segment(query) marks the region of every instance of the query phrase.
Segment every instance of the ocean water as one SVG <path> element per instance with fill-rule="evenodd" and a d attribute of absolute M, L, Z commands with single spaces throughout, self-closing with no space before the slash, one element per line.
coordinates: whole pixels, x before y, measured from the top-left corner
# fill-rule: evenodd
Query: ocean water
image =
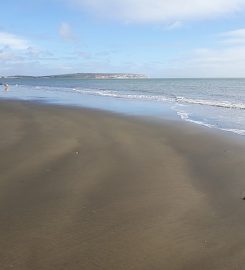
<path fill-rule="evenodd" d="M 0 99 L 11 99 L 34 100 L 42 102 L 86 107 L 95 108 L 135 115 L 153 116 L 159 118 L 173 117 L 209 127 L 224 130 L 245 136 L 245 79 L 149 79 L 127 80 L 83 80 L 43 78 L 27 78 L 23 79 L 0 79 L 1 84 L 7 82 L 10 86 L 9 92 L 0 91 Z"/>

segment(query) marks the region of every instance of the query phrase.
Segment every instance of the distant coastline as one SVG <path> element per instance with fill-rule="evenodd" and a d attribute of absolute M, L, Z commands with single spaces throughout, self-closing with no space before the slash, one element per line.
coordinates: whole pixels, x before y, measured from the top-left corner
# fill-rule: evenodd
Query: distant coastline
<path fill-rule="evenodd" d="M 7 76 L 2 76 L 1 78 L 12 78 L 16 79 L 31 78 L 35 79 L 36 78 L 46 78 L 65 79 L 142 79 L 147 78 L 147 76 L 143 74 L 122 73 L 121 73 L 74 73 L 70 74 L 53 75 L 39 76 L 27 76 L 23 75 Z"/>

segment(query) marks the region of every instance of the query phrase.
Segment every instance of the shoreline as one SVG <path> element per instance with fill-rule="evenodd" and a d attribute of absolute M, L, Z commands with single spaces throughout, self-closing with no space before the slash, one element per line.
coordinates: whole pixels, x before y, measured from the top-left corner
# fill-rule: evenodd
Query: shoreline
<path fill-rule="evenodd" d="M 166 120 L 159 123 L 146 119 L 86 108 L 21 101 L 0 101 L 0 123 L 1 127 L 0 140 L 0 255 L 1 269 L 29 270 L 34 269 L 89 269 L 189 269 L 242 269 L 244 263 L 245 223 L 244 208 L 245 185 L 244 178 L 245 144 L 243 140 L 198 126 L 178 121 Z"/>
<path fill-rule="evenodd" d="M 57 102 L 45 101 L 42 98 L 38 99 L 27 99 L 5 98 L 0 98 L 0 103 L 9 102 L 19 102 L 29 104 L 34 104 L 42 106 L 60 107 L 62 108 L 82 110 L 93 111 L 125 118 L 139 120 L 144 122 L 160 124 L 164 124 L 166 122 L 174 122 L 177 124 L 184 125 L 200 129 L 206 132 L 214 134 L 218 134 L 218 136 L 230 138 L 236 140 L 245 140 L 245 135 L 240 133 L 234 132 L 235 131 L 215 127 L 207 125 L 206 124 L 184 119 L 179 116 L 176 111 L 167 111 L 171 109 L 166 107 L 165 110 L 166 114 L 163 116 L 149 115 L 141 114 L 143 113 L 136 114 L 124 111 L 118 111 L 97 107 L 91 107 L 86 105 L 70 104 L 69 103 L 65 104 Z"/>
<path fill-rule="evenodd" d="M 223 135 L 226 136 L 243 139 L 245 138 L 244 130 L 229 129 L 225 128 L 217 127 L 207 123 L 194 120 L 188 119 L 183 118 L 179 112 L 172 109 L 169 104 L 162 104 L 163 106 L 161 110 L 158 109 L 160 114 L 154 113 L 147 114 L 143 113 L 142 108 L 135 111 L 133 111 L 131 101 L 127 101 L 130 105 L 128 109 L 126 104 L 124 109 L 115 109 L 113 106 L 108 108 L 105 107 L 106 101 L 96 101 L 97 105 L 92 105 L 91 100 L 87 102 L 86 100 L 84 103 L 69 102 L 67 103 L 63 101 L 53 100 L 46 100 L 42 98 L 24 98 L 22 99 L 14 97 L 15 98 L 5 97 L 2 96 L 0 99 L 0 103 L 3 102 L 22 102 L 30 104 L 34 104 L 46 106 L 54 106 L 68 108 L 72 108 L 96 111 L 104 113 L 114 114 L 120 116 L 139 119 L 150 119 L 151 122 L 162 123 L 166 121 L 174 121 L 182 123 L 193 126 L 199 128 L 205 128 L 215 133 L 220 133 L 222 137 Z M 118 103 L 121 108 L 120 101 L 119 103 Z M 9 94 L 10 92 L 6 92 Z"/>
<path fill-rule="evenodd" d="M 74 85 L 66 82 L 62 85 L 58 84 L 57 88 L 50 82 L 48 87 L 41 79 L 40 84 L 34 85 L 27 81 L 20 82 L 12 80 L 11 85 L 11 89 L 9 92 L 0 94 L 1 98 L 7 97 L 22 100 L 39 100 L 45 103 L 62 104 L 65 106 L 76 106 L 95 109 L 100 109 L 112 112 L 126 114 L 136 116 L 150 116 L 163 118 L 180 119 L 185 122 L 189 122 L 201 126 L 206 126 L 212 129 L 218 129 L 223 131 L 237 134 L 240 136 L 245 136 L 245 132 L 244 121 L 238 119 L 245 118 L 243 104 L 237 103 L 233 104 L 227 99 L 212 101 L 212 99 L 193 99 L 183 96 L 177 97 L 161 94 L 154 93 L 154 91 L 150 94 L 145 96 L 143 91 L 142 93 L 133 91 L 134 87 L 123 83 L 123 90 L 126 86 L 131 91 L 125 93 L 116 89 L 120 89 L 120 83 L 117 87 L 112 85 L 112 90 L 104 90 L 108 88 L 111 89 L 106 83 L 91 85 L 88 92 L 85 85 L 74 82 Z"/>

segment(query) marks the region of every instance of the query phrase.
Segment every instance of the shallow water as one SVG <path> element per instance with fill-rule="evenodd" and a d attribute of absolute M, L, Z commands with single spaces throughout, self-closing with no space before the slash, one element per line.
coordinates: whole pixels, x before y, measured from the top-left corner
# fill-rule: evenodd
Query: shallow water
<path fill-rule="evenodd" d="M 123 80 L 86 80 L 35 78 L 28 78 L 24 79 L 0 79 L 1 84 L 7 82 L 10 84 L 10 92 L 0 91 L 0 98 L 31 100 L 60 104 L 81 106 L 95 108 L 136 115 L 142 115 L 160 117 L 175 117 L 198 124 L 233 132 L 241 135 L 245 135 L 245 79 L 151 79 Z"/>

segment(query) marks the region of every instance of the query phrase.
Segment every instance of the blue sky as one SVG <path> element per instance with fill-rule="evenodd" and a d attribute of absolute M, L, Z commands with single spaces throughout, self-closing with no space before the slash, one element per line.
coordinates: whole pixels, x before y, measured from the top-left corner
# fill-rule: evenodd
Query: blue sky
<path fill-rule="evenodd" d="M 152 77 L 245 77 L 245 0 L 138 0 L 11 0 L 1 3 L 0 34 L 0 75 L 14 75 L 18 74 L 31 75 L 41 75 L 80 72 L 123 72 L 142 73 Z"/>

